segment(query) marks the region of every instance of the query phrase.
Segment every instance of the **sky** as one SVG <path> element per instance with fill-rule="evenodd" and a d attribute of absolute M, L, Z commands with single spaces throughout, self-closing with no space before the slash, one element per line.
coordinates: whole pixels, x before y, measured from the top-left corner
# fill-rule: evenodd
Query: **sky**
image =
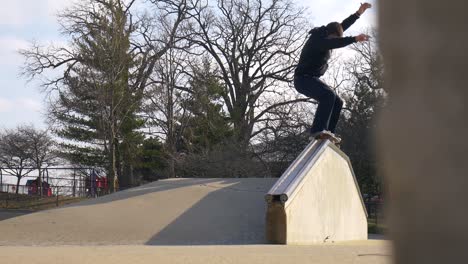
<path fill-rule="evenodd" d="M 27 48 L 31 41 L 36 41 L 42 44 L 58 43 L 66 41 L 66 37 L 60 35 L 56 14 L 76 0 L 0 0 L 1 5 L 0 14 L 0 128 L 12 128 L 22 124 L 32 124 L 39 128 L 45 128 L 45 97 L 40 91 L 40 82 L 34 81 L 28 82 L 25 77 L 20 76 L 21 68 L 25 60 L 18 54 L 18 50 Z M 308 8 L 308 17 L 314 26 L 319 26 L 334 21 L 341 21 L 359 8 L 361 1 L 353 0 L 298 0 L 297 4 Z M 376 13 L 375 0 L 371 0 L 370 3 L 375 5 L 344 35 L 357 35 L 363 29 L 376 25 Z"/>

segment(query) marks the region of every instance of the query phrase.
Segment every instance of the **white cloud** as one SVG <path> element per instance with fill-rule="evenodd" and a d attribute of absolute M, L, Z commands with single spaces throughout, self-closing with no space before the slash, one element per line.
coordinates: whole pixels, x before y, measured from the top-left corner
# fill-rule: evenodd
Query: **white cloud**
<path fill-rule="evenodd" d="M 40 3 L 44 1 L 24 0 L 16 0 L 14 1 L 2 1 L 2 8 L 0 12 L 0 25 L 13 26 L 23 26 L 31 23 L 42 13 L 43 5 Z"/>
<path fill-rule="evenodd" d="M 27 18 L 25 14 L 21 12 L 19 2 L 21 1 L 3 1 L 2 5 L 2 9 L 0 11 L 0 25 L 19 25 L 24 24 Z"/>
<path fill-rule="evenodd" d="M 32 26 L 36 24 L 44 24 L 55 23 L 56 19 L 55 16 L 58 11 L 71 4 L 74 0 L 14 0 L 12 1 L 2 1 L 2 7 L 0 10 L 0 25 L 17 27 Z"/>
<path fill-rule="evenodd" d="M 42 110 L 42 103 L 34 99 L 28 98 L 19 98 L 16 100 L 17 104 L 17 105 L 20 109 L 28 111 L 33 111 L 38 112 Z"/>
<path fill-rule="evenodd" d="M 23 49 L 28 47 L 28 41 L 9 36 L 0 37 L 0 58 L 2 58 L 0 61 L 0 66 L 15 67 L 19 65 L 23 59 L 18 52 L 19 49 Z"/>
<path fill-rule="evenodd" d="M 13 107 L 13 103 L 8 100 L 1 98 L 0 99 L 0 113 L 6 112 L 10 112 Z"/>
<path fill-rule="evenodd" d="M 77 2 L 77 0 L 46 0 L 47 4 L 47 8 L 48 12 L 47 13 L 49 20 L 52 23 L 56 23 L 57 19 L 56 15 L 61 11 L 70 6 L 75 2 Z"/>
<path fill-rule="evenodd" d="M 10 99 L 4 98 L 0 98 L 0 113 L 10 113 L 12 114 L 26 112 L 33 112 L 37 113 L 41 111 L 43 109 L 43 105 L 42 102 L 38 101 L 35 99 L 25 97 L 21 97 L 19 98 Z"/>
<path fill-rule="evenodd" d="M 66 7 L 71 5 L 73 3 L 77 1 L 75 0 L 47 0 L 48 9 L 54 12 L 62 9 Z"/>

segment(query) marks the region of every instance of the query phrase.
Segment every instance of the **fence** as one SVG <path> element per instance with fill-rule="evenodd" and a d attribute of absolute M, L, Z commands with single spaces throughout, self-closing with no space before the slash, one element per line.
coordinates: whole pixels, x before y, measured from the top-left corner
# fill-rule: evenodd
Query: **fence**
<path fill-rule="evenodd" d="M 21 168 L 28 173 L 21 178 L 18 186 L 18 179 L 15 175 L 17 168 L 0 168 L 0 208 L 16 209 L 37 208 L 47 208 L 69 203 L 85 197 L 96 197 L 108 193 L 107 179 L 100 169 L 96 168 L 62 168 L 55 167 L 41 169 L 41 173 L 33 168 Z M 41 176 L 39 181 L 39 174 Z"/>
<path fill-rule="evenodd" d="M 381 202 L 365 202 L 366 209 L 368 213 L 368 218 L 370 219 L 374 219 L 378 220 L 379 219 L 383 219 L 384 217 L 383 203 Z"/>
<path fill-rule="evenodd" d="M 383 202 L 379 201 L 378 202 L 366 201 L 365 203 L 366 209 L 368 213 L 369 233 L 378 234 L 385 234 L 387 229 L 385 222 L 385 217 L 383 207 L 384 206 Z"/>
<path fill-rule="evenodd" d="M 42 188 L 43 196 L 56 196 L 58 195 L 76 197 L 94 197 L 99 196 L 107 192 L 107 179 L 100 169 L 96 168 L 62 168 L 54 167 L 41 169 L 41 178 L 39 182 L 39 171 L 31 168 L 23 168 L 23 170 L 31 170 L 28 174 L 22 177 L 18 186 L 17 183 L 18 178 L 14 175 L 16 168 L 0 168 L 0 192 L 7 193 L 15 193 L 27 195 L 39 195 Z M 31 175 L 35 172 L 38 175 Z"/>

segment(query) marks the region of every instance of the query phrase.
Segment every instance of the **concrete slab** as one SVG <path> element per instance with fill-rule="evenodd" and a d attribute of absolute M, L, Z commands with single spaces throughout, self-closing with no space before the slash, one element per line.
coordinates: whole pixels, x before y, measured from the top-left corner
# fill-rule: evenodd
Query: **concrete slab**
<path fill-rule="evenodd" d="M 141 264 L 145 263 L 196 264 L 240 263 L 257 264 L 292 264 L 303 263 L 326 264 L 392 264 L 392 252 L 390 243 L 383 241 L 362 241 L 310 246 L 285 246 L 263 245 L 239 246 L 117 246 L 82 247 L 73 246 L 57 247 L 0 247 L 1 263 L 32 264 L 60 264 L 64 263 L 71 264 L 96 263 L 103 264 Z"/>
<path fill-rule="evenodd" d="M 317 140 L 311 142 L 267 194 L 266 198 L 268 203 L 267 218 L 267 239 L 272 243 L 304 245 L 329 241 L 363 240 L 367 239 L 367 214 L 349 158 L 328 140 Z"/>
<path fill-rule="evenodd" d="M 136 188 L 61 208 L 34 213 L 5 220 L 0 222 L 0 246 L 17 245 L 27 246 L 78 245 L 203 245 L 265 244 L 265 220 L 266 206 L 263 197 L 277 179 L 174 179 L 156 182 Z"/>

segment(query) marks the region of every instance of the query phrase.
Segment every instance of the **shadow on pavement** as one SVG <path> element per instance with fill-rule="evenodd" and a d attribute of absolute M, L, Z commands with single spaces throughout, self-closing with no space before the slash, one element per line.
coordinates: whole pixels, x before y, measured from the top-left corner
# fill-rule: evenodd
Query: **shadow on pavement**
<path fill-rule="evenodd" d="M 28 214 L 32 213 L 35 211 L 23 210 L 16 210 L 0 209 L 0 221 L 2 221 L 8 219 L 17 217 Z"/>
<path fill-rule="evenodd" d="M 264 199 L 264 195 L 277 179 L 272 179 L 270 183 L 265 186 L 265 179 L 261 179 L 257 182 L 253 179 L 249 180 L 243 179 L 227 187 L 212 192 L 198 202 L 163 229 L 149 240 L 145 245 L 231 245 L 262 244 L 266 244 L 265 233 L 265 218 L 266 204 Z"/>

